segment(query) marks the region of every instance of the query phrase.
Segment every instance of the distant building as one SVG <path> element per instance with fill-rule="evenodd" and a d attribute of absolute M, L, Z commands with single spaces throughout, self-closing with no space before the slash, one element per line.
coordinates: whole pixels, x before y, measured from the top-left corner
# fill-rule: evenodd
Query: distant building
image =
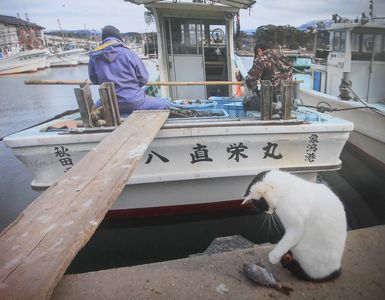
<path fill-rule="evenodd" d="M 18 52 L 22 50 L 27 50 L 40 48 L 44 47 L 44 34 L 42 30 L 46 28 L 22 19 L 18 17 L 14 17 L 10 16 L 0 15 L 0 56 Z"/>

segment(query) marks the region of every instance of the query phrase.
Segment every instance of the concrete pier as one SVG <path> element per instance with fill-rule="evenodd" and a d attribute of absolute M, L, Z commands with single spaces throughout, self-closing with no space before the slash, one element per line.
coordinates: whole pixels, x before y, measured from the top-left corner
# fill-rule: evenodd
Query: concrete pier
<path fill-rule="evenodd" d="M 96 272 L 64 276 L 54 291 L 51 299 L 180 299 L 283 299 L 288 297 L 272 289 L 256 285 L 247 279 L 241 271 L 243 263 L 255 262 L 259 260 L 277 276 L 282 284 L 292 287 L 291 299 L 385 299 L 385 225 L 349 231 L 342 266 L 342 276 L 333 282 L 315 284 L 299 281 L 279 265 L 271 265 L 267 259 L 268 253 L 274 245 L 256 246 L 250 248 L 209 255 L 196 256 L 189 258 L 131 267 L 105 270 Z"/>

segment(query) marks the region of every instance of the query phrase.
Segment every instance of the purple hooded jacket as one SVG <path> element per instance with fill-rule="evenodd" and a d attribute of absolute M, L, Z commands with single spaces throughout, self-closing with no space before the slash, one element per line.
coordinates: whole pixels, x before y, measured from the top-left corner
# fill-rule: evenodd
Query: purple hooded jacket
<path fill-rule="evenodd" d="M 114 82 L 118 103 L 121 111 L 130 113 L 134 110 L 149 109 L 162 109 L 168 106 L 165 99 L 146 97 L 142 88 L 148 80 L 148 73 L 142 61 L 136 54 L 125 47 L 119 39 L 109 37 L 104 40 L 103 43 L 112 41 L 117 42 L 103 49 L 90 52 L 90 59 L 88 67 L 90 80 L 95 84 L 101 84 L 104 82 Z"/>

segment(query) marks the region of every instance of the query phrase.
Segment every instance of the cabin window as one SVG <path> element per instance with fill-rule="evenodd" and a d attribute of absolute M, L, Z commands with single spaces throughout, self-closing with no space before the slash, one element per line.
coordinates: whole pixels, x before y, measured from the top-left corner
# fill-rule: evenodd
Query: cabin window
<path fill-rule="evenodd" d="M 381 33 L 355 32 L 352 35 L 352 60 L 357 60 L 370 61 L 372 58 L 372 53 L 374 56 L 374 61 L 385 61 L 385 34 Z"/>
<path fill-rule="evenodd" d="M 333 51 L 337 51 L 341 52 L 345 51 L 346 33 L 346 32 L 339 31 L 335 31 L 334 33 L 333 44 Z"/>
<path fill-rule="evenodd" d="M 365 53 L 371 53 L 372 51 L 374 35 L 372 34 L 363 34 L 363 43 L 362 52 Z"/>
<path fill-rule="evenodd" d="M 382 47 L 383 41 L 383 35 L 379 34 L 377 34 L 375 35 L 374 46 L 374 53 L 377 54 L 382 52 L 382 51 L 383 45 Z"/>
<path fill-rule="evenodd" d="M 360 34 L 356 33 L 353 33 L 352 36 L 352 52 L 359 52 L 360 50 L 360 43 L 361 45 L 360 38 Z"/>
<path fill-rule="evenodd" d="M 200 20 L 192 19 L 177 18 L 173 18 L 171 21 L 167 20 L 165 24 L 166 24 L 166 34 L 167 40 L 170 40 L 170 34 L 172 37 L 171 43 L 167 43 L 167 48 L 168 54 L 202 54 L 202 33 L 201 24 Z M 172 32 L 172 34 L 169 33 Z"/>

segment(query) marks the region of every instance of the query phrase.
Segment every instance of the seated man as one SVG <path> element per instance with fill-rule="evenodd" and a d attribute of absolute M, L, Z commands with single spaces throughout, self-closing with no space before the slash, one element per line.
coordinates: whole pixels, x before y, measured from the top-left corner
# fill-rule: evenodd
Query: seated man
<path fill-rule="evenodd" d="M 105 82 L 114 82 L 120 112 L 129 113 L 135 110 L 153 110 L 166 109 L 168 106 L 167 99 L 146 96 L 142 88 L 148 80 L 148 73 L 143 63 L 137 54 L 127 48 L 124 44 L 120 33 L 118 29 L 112 26 L 105 26 L 102 31 L 102 44 L 90 53 L 89 70 L 89 77 L 93 84 L 101 84 Z M 96 104 L 97 107 L 102 105 L 99 100 Z"/>

